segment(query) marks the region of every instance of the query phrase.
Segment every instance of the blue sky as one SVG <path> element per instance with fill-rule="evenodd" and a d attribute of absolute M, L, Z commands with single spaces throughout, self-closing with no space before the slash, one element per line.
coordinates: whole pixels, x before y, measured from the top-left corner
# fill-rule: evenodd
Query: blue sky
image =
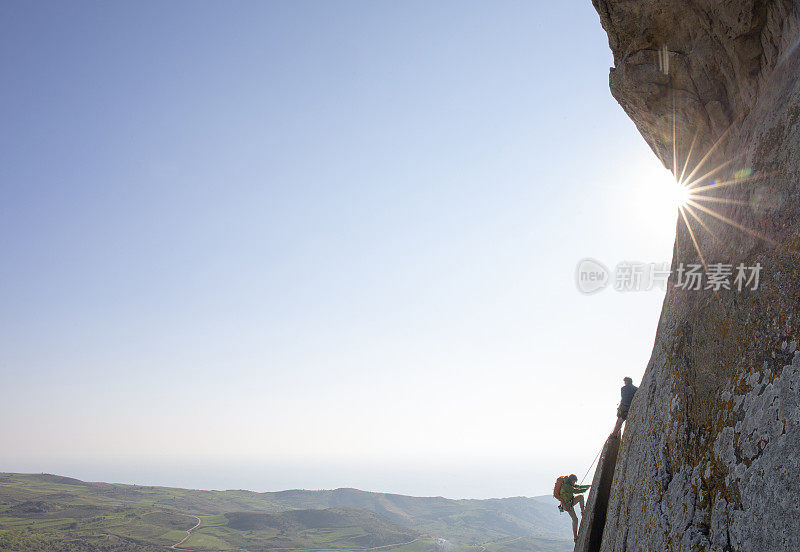
<path fill-rule="evenodd" d="M 257 489 L 346 486 L 444 496 L 491 496 L 547 493 L 554 474 L 583 471 L 611 428 L 622 375 L 641 377 L 651 349 L 663 292 L 578 294 L 573 277 L 578 259 L 592 256 L 605 262 L 670 260 L 676 213 L 665 197 L 667 175 L 607 90 L 611 52 L 590 1 L 562 2 L 474 2 L 2 3 L 0 9 L 0 329 L 0 415 L 3 419 L 0 470 L 63 472 L 89 479 Z"/>

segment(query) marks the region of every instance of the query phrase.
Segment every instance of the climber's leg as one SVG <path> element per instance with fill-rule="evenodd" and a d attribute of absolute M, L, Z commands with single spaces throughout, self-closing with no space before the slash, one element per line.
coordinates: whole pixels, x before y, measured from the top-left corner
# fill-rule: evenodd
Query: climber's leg
<path fill-rule="evenodd" d="M 566 510 L 572 519 L 572 526 L 573 530 L 574 538 L 577 542 L 578 532 L 578 518 L 575 512 L 573 507 L 575 500 L 574 500 L 569 503 L 567 510 Z"/>
<path fill-rule="evenodd" d="M 580 506 L 581 516 L 585 515 L 584 514 L 584 510 L 585 504 L 583 495 L 578 495 L 574 498 L 573 502 L 577 502 Z"/>
<path fill-rule="evenodd" d="M 626 420 L 629 410 L 629 406 L 621 404 L 617 410 L 617 417 L 616 424 L 612 433 L 611 436 L 619 436 L 623 422 Z"/>

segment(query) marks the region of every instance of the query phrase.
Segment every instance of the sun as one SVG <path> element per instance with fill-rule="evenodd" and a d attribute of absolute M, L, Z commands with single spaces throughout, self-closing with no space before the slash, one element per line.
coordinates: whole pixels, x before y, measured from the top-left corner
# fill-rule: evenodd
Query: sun
<path fill-rule="evenodd" d="M 672 204 L 677 208 L 681 208 L 687 205 L 687 204 L 691 198 L 691 191 L 689 187 L 677 179 L 671 179 L 670 183 L 666 185 L 669 187 L 667 192 L 671 199 Z"/>
<path fill-rule="evenodd" d="M 670 171 L 662 166 L 655 166 L 646 171 L 642 171 L 640 175 L 645 191 L 642 198 L 647 201 L 649 210 L 655 209 L 668 215 L 668 219 L 672 220 L 675 215 L 675 211 L 684 207 L 692 200 L 692 189 L 687 183 L 683 182 Z"/>

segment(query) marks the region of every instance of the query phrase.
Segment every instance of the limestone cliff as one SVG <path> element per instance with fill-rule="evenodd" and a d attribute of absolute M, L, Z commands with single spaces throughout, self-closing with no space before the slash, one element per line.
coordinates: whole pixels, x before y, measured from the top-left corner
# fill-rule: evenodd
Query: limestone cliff
<path fill-rule="evenodd" d="M 610 75 L 610 90 L 664 164 L 693 185 L 698 195 L 678 217 L 673 269 L 650 362 L 631 411 L 613 481 L 601 550 L 609 551 L 716 551 L 780 552 L 800 550 L 800 353 L 796 351 L 800 337 L 800 16 L 800 0 L 593 0 L 615 58 Z M 761 266 L 758 288 L 706 289 L 681 289 L 677 273 L 681 264 Z"/>

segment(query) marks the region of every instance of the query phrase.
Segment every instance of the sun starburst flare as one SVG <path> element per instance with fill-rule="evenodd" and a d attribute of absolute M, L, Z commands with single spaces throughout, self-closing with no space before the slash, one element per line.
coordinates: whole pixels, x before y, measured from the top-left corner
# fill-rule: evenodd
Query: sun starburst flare
<path fill-rule="evenodd" d="M 710 162 L 715 152 L 724 141 L 734 126 L 734 121 L 698 160 L 693 160 L 699 132 L 694 134 L 684 159 L 680 159 L 679 138 L 676 123 L 676 114 L 673 100 L 672 133 L 671 137 L 674 183 L 670 188 L 669 193 L 680 215 L 679 220 L 685 227 L 702 264 L 706 267 L 706 260 L 700 245 L 699 230 L 703 231 L 727 248 L 731 247 L 713 232 L 709 224 L 712 220 L 726 224 L 739 230 L 756 239 L 764 241 L 774 246 L 781 246 L 779 242 L 767 235 L 745 225 L 735 213 L 741 213 L 743 209 L 757 210 L 766 204 L 768 209 L 781 201 L 770 187 L 766 196 L 759 197 L 755 189 L 746 190 L 742 188 L 778 175 L 777 173 L 757 173 L 752 168 L 740 165 L 743 155 L 732 156 L 711 167 Z M 732 196 L 724 197 L 716 194 L 731 187 L 741 187 Z"/>

